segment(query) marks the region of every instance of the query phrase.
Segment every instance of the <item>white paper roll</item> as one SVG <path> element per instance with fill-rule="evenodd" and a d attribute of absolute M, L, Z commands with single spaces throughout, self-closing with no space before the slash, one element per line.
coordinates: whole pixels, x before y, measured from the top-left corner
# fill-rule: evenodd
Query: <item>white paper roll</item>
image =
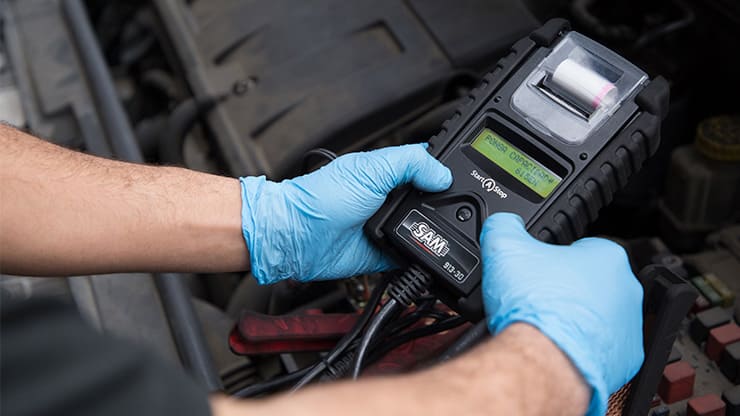
<path fill-rule="evenodd" d="M 552 82 L 564 91 L 582 107 L 594 111 L 603 106 L 608 106 L 614 103 L 618 95 L 617 87 L 599 74 L 571 59 L 566 59 L 558 65 L 552 75 Z"/>

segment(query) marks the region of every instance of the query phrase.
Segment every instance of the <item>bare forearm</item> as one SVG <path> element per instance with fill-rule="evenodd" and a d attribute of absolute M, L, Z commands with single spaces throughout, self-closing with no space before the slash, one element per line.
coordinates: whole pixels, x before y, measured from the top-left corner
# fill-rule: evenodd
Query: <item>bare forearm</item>
<path fill-rule="evenodd" d="M 558 348 L 535 328 L 524 324 L 514 324 L 494 339 L 453 362 L 414 374 L 392 378 L 380 378 L 313 388 L 289 397 L 284 396 L 256 402 L 240 402 L 222 398 L 213 400 L 214 416 L 225 416 L 246 414 L 255 415 L 272 414 L 310 416 L 354 415 L 383 416 L 418 414 L 437 415 L 457 414 L 462 415 L 583 415 L 587 409 L 590 393 L 576 369 Z"/>
<path fill-rule="evenodd" d="M 108 160 L 72 151 L 41 141 L 9 127 L 0 125 L 0 267 L 4 273 L 32 275 L 64 275 L 130 271 L 230 271 L 247 269 L 248 254 L 240 232 L 240 188 L 237 180 L 170 167 L 153 167 Z"/>

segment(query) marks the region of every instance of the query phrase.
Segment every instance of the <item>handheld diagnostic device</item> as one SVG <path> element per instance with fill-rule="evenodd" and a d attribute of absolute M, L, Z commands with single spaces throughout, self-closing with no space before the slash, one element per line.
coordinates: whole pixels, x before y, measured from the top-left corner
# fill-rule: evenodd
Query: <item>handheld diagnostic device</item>
<path fill-rule="evenodd" d="M 366 223 L 366 234 L 404 265 L 416 265 L 432 277 L 431 291 L 449 306 L 472 320 L 483 316 L 480 288 L 482 266 L 478 239 L 482 224 L 489 215 L 501 211 L 517 213 L 523 218 L 530 233 L 542 241 L 562 244 L 572 242 L 583 234 L 588 223 L 596 219 L 598 212 L 658 148 L 661 122 L 666 113 L 668 101 L 668 83 L 659 77 L 651 81 L 644 72 L 614 52 L 569 28 L 567 21 L 555 19 L 512 46 L 511 50 L 470 94 L 468 100 L 429 142 L 428 151 L 452 171 L 453 183 L 449 190 L 439 193 L 425 193 L 409 188 L 400 189 L 391 194 L 382 209 Z"/>

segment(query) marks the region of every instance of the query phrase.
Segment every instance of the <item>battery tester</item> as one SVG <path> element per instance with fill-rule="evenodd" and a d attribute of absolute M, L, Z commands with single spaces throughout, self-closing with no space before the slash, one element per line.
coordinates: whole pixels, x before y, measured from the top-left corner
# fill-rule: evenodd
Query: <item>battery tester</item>
<path fill-rule="evenodd" d="M 541 240 L 552 243 L 568 243 L 583 235 L 587 224 L 595 219 L 598 212 L 656 150 L 659 142 L 659 127 L 667 109 L 668 89 L 666 81 L 659 77 L 650 81 L 647 74 L 614 52 L 569 28 L 566 21 L 557 18 L 514 45 L 510 52 L 470 95 L 468 100 L 429 142 L 429 152 L 452 171 L 453 183 L 449 190 L 439 193 L 424 193 L 408 188 L 393 192 L 380 211 L 365 225 L 368 236 L 415 274 L 431 292 L 453 309 L 472 320 L 483 317 L 481 293 L 481 259 L 478 239 L 483 221 L 491 214 L 501 211 L 517 213 L 523 218 L 530 233 Z"/>
<path fill-rule="evenodd" d="M 664 78 L 649 79 L 643 71 L 613 52 L 582 35 L 570 30 L 566 20 L 554 19 L 514 45 L 511 50 L 484 79 L 436 136 L 430 138 L 428 151 L 451 170 L 454 183 L 442 193 L 424 193 L 408 187 L 392 191 L 382 208 L 365 224 L 365 233 L 406 270 L 390 279 L 381 279 L 357 323 L 322 360 L 302 374 L 293 391 L 317 378 L 336 379 L 351 370 L 354 379 L 382 345 L 384 339 L 438 298 L 460 315 L 437 324 L 449 328 L 461 320 L 478 321 L 484 317 L 481 289 L 481 257 L 478 239 L 484 219 L 498 211 L 516 212 L 523 218 L 531 235 L 549 243 L 567 243 L 579 238 L 601 209 L 658 148 L 660 124 L 668 105 L 668 86 Z M 459 348 L 487 332 L 479 323 L 457 343 Z M 404 308 L 419 302 L 416 309 L 400 316 Z M 390 296 L 376 312 L 384 291 Z"/>
<path fill-rule="evenodd" d="M 379 211 L 365 225 L 365 233 L 396 260 L 403 272 L 391 272 L 378 280 L 354 326 L 312 366 L 268 381 L 250 391 L 253 395 L 291 382 L 293 392 L 316 380 L 335 380 L 348 374 L 357 379 L 365 366 L 398 346 L 418 338 L 453 329 L 467 321 L 478 322 L 463 333 L 438 359 L 446 360 L 471 347 L 488 334 L 482 303 L 480 250 L 478 239 L 484 219 L 498 211 L 519 213 L 532 236 L 549 243 L 566 244 L 580 237 L 598 212 L 658 148 L 661 122 L 668 108 L 668 84 L 660 77 L 650 80 L 644 72 L 615 53 L 580 34 L 570 31 L 566 21 L 556 18 L 512 46 L 511 50 L 469 95 L 468 99 L 429 141 L 428 151 L 451 170 L 454 182 L 447 191 L 429 194 L 406 187 L 393 191 Z M 646 333 L 645 361 L 626 400 L 619 399 L 625 414 L 646 414 L 682 318 L 697 296 L 687 283 L 664 268 L 653 268 L 641 274 L 647 299 L 644 314 L 652 317 L 653 328 Z M 458 314 L 438 309 L 438 299 Z M 421 323 L 430 317 L 433 323 Z"/>

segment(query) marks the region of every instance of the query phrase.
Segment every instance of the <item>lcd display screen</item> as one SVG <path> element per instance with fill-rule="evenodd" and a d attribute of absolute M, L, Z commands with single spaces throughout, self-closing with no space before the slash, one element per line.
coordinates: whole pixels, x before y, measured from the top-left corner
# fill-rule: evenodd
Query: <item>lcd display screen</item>
<path fill-rule="evenodd" d="M 481 131 L 472 143 L 472 148 L 494 163 L 543 198 L 548 197 L 563 179 L 491 130 L 486 128 Z"/>

